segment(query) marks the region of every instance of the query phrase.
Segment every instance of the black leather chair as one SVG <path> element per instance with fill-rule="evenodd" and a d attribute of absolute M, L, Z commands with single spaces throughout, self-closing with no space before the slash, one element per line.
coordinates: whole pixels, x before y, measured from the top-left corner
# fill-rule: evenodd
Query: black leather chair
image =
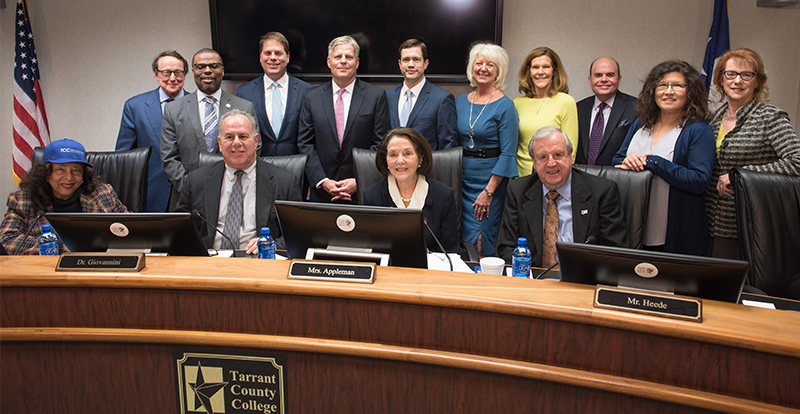
<path fill-rule="evenodd" d="M 800 258 L 798 258 L 798 246 L 800 246 L 800 177 L 750 171 L 735 167 L 730 174 L 734 189 L 739 240 L 744 260 L 750 263 L 747 284 L 774 296 L 800 300 Z"/>
<path fill-rule="evenodd" d="M 630 243 L 632 248 L 641 249 L 643 245 L 652 180 L 654 174 L 648 170 L 637 172 L 619 169 L 612 166 L 602 166 L 574 164 L 573 168 L 587 173 L 605 178 L 615 182 L 619 189 L 621 201 Z"/>
<path fill-rule="evenodd" d="M 456 147 L 443 150 L 433 151 L 433 168 L 428 177 L 435 179 L 452 188 L 454 193 L 457 217 L 458 234 L 461 234 L 462 224 L 462 159 L 463 147 Z M 369 186 L 385 178 L 378 170 L 375 164 L 376 152 L 359 148 L 354 148 L 352 153 L 357 184 L 357 204 L 363 204 L 363 192 Z M 478 261 L 479 257 L 475 247 L 470 243 L 462 243 L 462 256 L 468 261 Z"/>
<path fill-rule="evenodd" d="M 101 176 L 103 180 L 113 187 L 122 203 L 132 212 L 146 212 L 149 155 L 151 151 L 150 147 L 122 151 L 102 152 L 86 152 L 87 161 L 93 165 L 96 174 Z M 41 162 L 44 154 L 44 148 L 38 147 L 33 149 L 32 166 Z"/>
<path fill-rule="evenodd" d="M 305 176 L 304 172 L 308 157 L 308 154 L 294 154 L 296 155 L 282 156 L 260 156 L 259 159 L 276 166 L 285 169 L 299 177 L 301 183 L 305 180 Z M 216 153 L 201 152 L 199 155 L 199 159 L 198 168 L 213 164 L 223 160 L 222 154 Z"/>

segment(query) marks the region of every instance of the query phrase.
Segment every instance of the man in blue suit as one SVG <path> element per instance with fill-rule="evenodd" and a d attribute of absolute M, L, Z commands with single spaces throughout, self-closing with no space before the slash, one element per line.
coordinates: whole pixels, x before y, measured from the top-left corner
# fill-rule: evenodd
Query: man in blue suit
<path fill-rule="evenodd" d="M 455 98 L 451 93 L 426 81 L 424 73 L 429 64 L 427 45 L 418 39 L 409 39 L 401 44 L 398 51 L 398 63 L 405 82 L 386 90 L 390 116 L 391 128 L 402 127 L 409 127 L 421 133 L 429 143 L 433 150 L 440 150 L 457 146 Z"/>
<path fill-rule="evenodd" d="M 237 96 L 252 102 L 257 113 L 262 143 L 261 156 L 279 156 L 297 154 L 297 133 L 300 109 L 305 92 L 313 86 L 288 74 L 287 69 L 290 59 L 289 51 L 290 47 L 287 38 L 279 32 L 270 32 L 261 37 L 259 45 L 260 54 L 259 59 L 265 74 L 237 88 Z"/>
<path fill-rule="evenodd" d="M 329 43 L 327 63 L 332 73 L 332 82 L 326 82 L 307 91 L 301 109 L 298 136 L 299 152 L 310 155 L 306 167 L 306 174 L 310 188 L 309 201 L 353 203 L 353 196 L 357 190 L 352 155 L 352 148 L 376 148 L 382 138 L 389 129 L 389 113 L 384 89 L 355 78 L 359 62 L 358 55 L 361 48 L 351 36 L 340 36 Z"/>
<path fill-rule="evenodd" d="M 164 51 L 155 58 L 152 64 L 152 68 L 159 85 L 156 89 L 133 97 L 125 102 L 115 150 L 120 151 L 146 147 L 151 147 L 148 170 L 148 189 L 146 211 L 153 212 L 163 212 L 167 210 L 171 187 L 170 183 L 162 166 L 160 154 L 160 140 L 163 111 L 166 104 L 186 94 L 183 88 L 185 79 L 188 69 L 188 62 L 176 51 Z"/>

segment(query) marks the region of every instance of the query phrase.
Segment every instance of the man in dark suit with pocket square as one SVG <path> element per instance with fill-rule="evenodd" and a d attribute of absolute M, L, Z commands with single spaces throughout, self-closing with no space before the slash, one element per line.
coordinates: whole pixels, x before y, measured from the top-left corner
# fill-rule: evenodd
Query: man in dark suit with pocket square
<path fill-rule="evenodd" d="M 606 165 L 612 165 L 612 159 L 622 144 L 632 123 L 638 116 L 635 106 L 637 98 L 618 91 L 621 78 L 619 64 L 611 57 L 602 57 L 595 60 L 590 67 L 589 82 L 595 95 L 579 101 L 577 105 L 579 128 L 578 145 L 575 164 Z"/>

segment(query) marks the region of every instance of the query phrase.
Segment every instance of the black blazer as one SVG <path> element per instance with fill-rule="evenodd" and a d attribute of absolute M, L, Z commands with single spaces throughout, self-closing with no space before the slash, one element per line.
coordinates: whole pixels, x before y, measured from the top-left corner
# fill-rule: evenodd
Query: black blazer
<path fill-rule="evenodd" d="M 638 116 L 635 106 L 637 98 L 618 91 L 602 138 L 600 150 L 595 165 L 613 165 L 612 158 L 619 149 L 625 138 L 630 127 Z M 595 96 L 593 95 L 582 100 L 577 103 L 579 130 L 578 144 L 575 164 L 588 164 L 589 137 L 593 121 L 592 112 Z"/>
<path fill-rule="evenodd" d="M 594 236 L 598 244 L 622 247 L 629 247 L 628 239 L 617 185 L 612 181 L 573 169 L 571 185 L 572 197 L 573 235 L 575 243 L 582 243 L 590 236 Z M 543 217 L 543 195 L 542 184 L 536 173 L 511 181 L 508 187 L 506 202 L 497 242 L 497 254 L 510 263 L 512 253 L 517 244 L 517 237 L 526 237 L 532 254 L 531 266 L 540 267 L 542 263 Z"/>
<path fill-rule="evenodd" d="M 285 248 L 274 202 L 276 200 L 284 200 L 301 201 L 300 179 L 288 171 L 257 159 L 256 172 L 256 225 L 257 229 L 268 226 L 279 250 Z M 213 223 L 218 223 L 220 196 L 225 169 L 224 160 L 216 163 L 190 172 L 186 179 L 177 208 L 178 212 L 190 212 L 197 210 L 208 220 Z M 205 223 L 198 222 L 200 233 L 207 247 L 212 247 L 216 231 Z"/>
<path fill-rule="evenodd" d="M 459 249 L 459 236 L 457 232 L 457 224 L 456 209 L 453 190 L 446 185 L 432 178 L 426 178 L 429 188 L 423 208 L 423 214 L 429 226 L 447 252 L 457 253 Z M 389 193 L 388 186 L 388 181 L 384 179 L 368 187 L 364 192 L 364 205 L 391 207 L 396 207 Z M 429 231 L 424 230 L 426 246 L 431 251 L 441 251 Z"/>
<path fill-rule="evenodd" d="M 290 75 L 287 91 L 287 102 L 279 137 L 276 137 L 267 115 L 265 105 L 264 76 L 262 75 L 245 84 L 238 87 L 237 96 L 252 102 L 255 110 L 260 128 L 261 156 L 280 156 L 298 154 L 297 135 L 300 109 L 305 92 L 313 86 Z"/>
<path fill-rule="evenodd" d="M 329 202 L 332 197 L 322 189 L 313 188 L 323 179 L 341 180 L 355 177 L 352 155 L 352 148 L 375 149 L 389 128 L 389 112 L 384 89 L 356 79 L 345 128 L 342 148 L 339 145 L 334 112 L 332 82 L 326 82 L 307 91 L 301 107 L 298 135 L 298 146 L 300 153 L 308 154 L 309 158 L 306 167 L 306 175 L 311 188 L 311 201 Z"/>

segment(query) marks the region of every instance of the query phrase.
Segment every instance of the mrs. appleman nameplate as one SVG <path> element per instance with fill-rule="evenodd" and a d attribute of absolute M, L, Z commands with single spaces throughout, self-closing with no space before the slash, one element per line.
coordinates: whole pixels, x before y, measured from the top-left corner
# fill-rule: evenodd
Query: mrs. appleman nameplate
<path fill-rule="evenodd" d="M 180 414 L 201 413 L 251 414 L 255 412 L 260 413 L 283 413 L 286 399 L 286 355 L 270 356 L 247 354 L 195 352 L 175 349 L 173 353 L 176 369 L 178 407 Z"/>
<path fill-rule="evenodd" d="M 331 281 L 351 282 L 362 283 L 373 283 L 376 269 L 376 265 L 372 263 L 334 262 L 294 260 L 291 264 L 289 272 L 288 278 L 293 279 L 305 279 Z"/>
<path fill-rule="evenodd" d="M 634 289 L 603 286 L 597 286 L 595 292 L 594 306 L 597 307 L 651 315 L 697 322 L 702 322 L 702 300 L 697 298 L 678 296 L 667 293 Z"/>
<path fill-rule="evenodd" d="M 145 266 L 145 257 L 144 253 L 63 253 L 60 257 L 55 271 L 72 271 L 137 272 Z"/>

